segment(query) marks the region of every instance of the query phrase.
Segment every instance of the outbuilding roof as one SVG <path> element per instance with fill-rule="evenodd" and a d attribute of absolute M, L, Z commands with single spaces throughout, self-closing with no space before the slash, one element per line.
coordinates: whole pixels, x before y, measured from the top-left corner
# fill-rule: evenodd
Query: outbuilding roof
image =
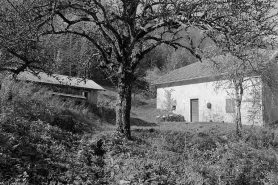
<path fill-rule="evenodd" d="M 218 75 L 222 74 L 219 71 L 215 70 L 215 64 L 218 63 L 224 63 L 228 64 L 230 59 L 231 59 L 231 55 L 221 55 L 214 57 L 211 59 L 204 59 L 202 62 L 200 61 L 194 63 L 178 69 L 169 72 L 169 73 L 162 76 L 156 80 L 151 83 L 155 85 L 185 81 L 189 80 L 220 76 Z M 278 52 L 277 50 L 265 50 L 259 52 L 271 60 L 272 59 L 277 56 Z"/>
<path fill-rule="evenodd" d="M 17 75 L 17 79 L 20 80 L 35 82 L 48 84 L 61 85 L 72 86 L 72 87 L 89 89 L 96 90 L 104 90 L 104 88 L 103 88 L 92 80 L 79 78 L 66 76 L 65 75 L 53 74 L 50 75 L 43 72 L 40 72 L 37 74 L 36 75 L 28 71 L 23 71 L 25 72 L 22 72 Z"/>

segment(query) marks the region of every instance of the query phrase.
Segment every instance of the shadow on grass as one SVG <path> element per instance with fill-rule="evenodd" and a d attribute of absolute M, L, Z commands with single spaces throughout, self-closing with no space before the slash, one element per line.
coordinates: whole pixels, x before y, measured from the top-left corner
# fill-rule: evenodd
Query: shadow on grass
<path fill-rule="evenodd" d="M 137 126 L 144 127 L 159 126 L 155 123 L 147 122 L 147 121 L 137 118 L 135 118 L 131 117 L 130 120 L 131 126 Z"/>
<path fill-rule="evenodd" d="M 88 107 L 90 107 L 90 111 L 96 115 L 103 121 L 109 124 L 114 125 L 116 120 L 116 113 L 114 108 L 108 107 L 102 106 L 104 107 L 100 107 L 92 106 L 92 105 Z M 135 126 L 146 127 L 158 126 L 157 124 L 153 122 L 149 122 L 141 119 L 140 118 L 131 117 L 130 120 L 131 126 Z M 137 117 L 137 114 L 133 112 L 131 112 L 131 116 L 135 116 Z"/>

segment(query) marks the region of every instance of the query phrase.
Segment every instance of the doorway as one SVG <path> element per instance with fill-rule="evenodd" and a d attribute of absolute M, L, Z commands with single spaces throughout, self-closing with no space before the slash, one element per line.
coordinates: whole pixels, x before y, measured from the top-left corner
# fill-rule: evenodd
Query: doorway
<path fill-rule="evenodd" d="M 190 102 L 190 110 L 191 118 L 191 122 L 199 122 L 199 100 L 197 99 L 191 99 Z"/>

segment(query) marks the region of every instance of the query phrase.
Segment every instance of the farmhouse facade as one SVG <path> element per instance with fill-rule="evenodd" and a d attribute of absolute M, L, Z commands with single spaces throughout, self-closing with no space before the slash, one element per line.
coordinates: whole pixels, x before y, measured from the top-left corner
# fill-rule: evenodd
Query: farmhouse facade
<path fill-rule="evenodd" d="M 56 74 L 49 75 L 45 73 L 41 72 L 37 74 L 36 75 L 28 71 L 24 71 L 24 72 L 19 73 L 16 78 L 21 81 L 33 82 L 44 86 L 50 89 L 52 94 L 60 97 L 65 98 L 75 99 L 81 101 L 86 101 L 91 104 L 97 104 L 98 100 L 98 91 L 101 91 L 105 89 L 103 88 L 92 80 L 85 79 Z"/>
<path fill-rule="evenodd" d="M 197 62 L 175 70 L 163 76 L 154 82 L 157 89 L 157 109 L 171 109 L 173 113 L 182 115 L 187 122 L 234 122 L 236 117 L 235 97 L 234 90 L 231 86 L 230 80 L 222 77 L 209 67 L 211 64 L 209 60 L 205 61 Z M 278 106 L 277 95 L 273 94 L 273 93 L 268 86 L 260 76 L 250 76 L 244 83 L 244 93 L 241 107 L 242 123 L 248 125 L 261 125 L 278 120 Z"/>

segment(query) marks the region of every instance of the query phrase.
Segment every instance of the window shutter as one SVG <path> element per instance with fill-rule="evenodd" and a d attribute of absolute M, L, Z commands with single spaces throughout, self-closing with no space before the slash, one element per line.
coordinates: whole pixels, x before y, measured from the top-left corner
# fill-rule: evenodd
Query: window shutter
<path fill-rule="evenodd" d="M 226 113 L 235 113 L 235 100 L 233 99 L 226 99 Z"/>

